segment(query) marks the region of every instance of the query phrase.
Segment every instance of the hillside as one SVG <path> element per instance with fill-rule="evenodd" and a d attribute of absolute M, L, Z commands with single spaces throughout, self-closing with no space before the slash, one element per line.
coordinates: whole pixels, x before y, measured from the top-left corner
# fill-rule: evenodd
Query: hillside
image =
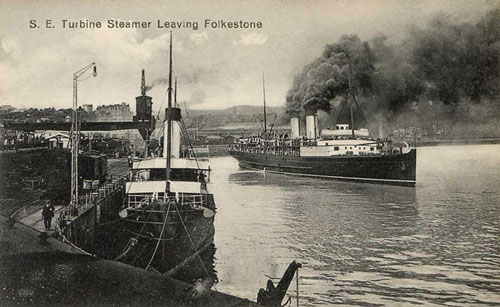
<path fill-rule="evenodd" d="M 223 109 L 201 110 L 192 109 L 194 110 L 183 110 L 183 115 L 188 126 L 193 127 L 207 128 L 210 127 L 218 127 L 226 125 L 229 123 L 258 123 L 263 121 L 263 109 L 261 106 L 239 105 Z M 267 107 L 266 111 L 268 123 L 272 123 L 281 124 L 287 121 L 284 107 Z"/>

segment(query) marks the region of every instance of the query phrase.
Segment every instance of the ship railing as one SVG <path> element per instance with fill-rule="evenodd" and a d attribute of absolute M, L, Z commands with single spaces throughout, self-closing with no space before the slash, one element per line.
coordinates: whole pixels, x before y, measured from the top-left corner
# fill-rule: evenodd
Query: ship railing
<path fill-rule="evenodd" d="M 123 185 L 121 178 L 116 180 L 111 180 L 107 181 L 96 189 L 87 192 L 80 196 L 76 205 L 74 206 L 66 206 L 63 211 L 64 216 L 69 217 L 76 217 L 82 214 L 113 193 L 117 190 Z"/>
<path fill-rule="evenodd" d="M 236 146 L 232 147 L 232 150 L 243 152 L 254 153 L 268 154 L 280 156 L 300 156 L 300 145 L 295 145 L 292 143 L 289 144 L 281 142 L 281 145 L 266 146 L 261 144 L 249 144 Z"/>
<path fill-rule="evenodd" d="M 150 203 L 153 199 L 154 198 L 153 195 L 149 194 L 140 194 L 136 195 L 128 195 L 128 207 L 133 208 L 139 208 Z"/>
<path fill-rule="evenodd" d="M 205 205 L 207 201 L 207 197 L 204 195 L 194 195 L 182 193 L 178 193 L 176 196 L 172 195 L 168 196 L 169 201 L 175 201 L 179 204 L 184 205 L 189 205 L 193 206 L 200 207 Z M 154 200 L 154 196 L 149 194 L 138 194 L 136 195 L 128 195 L 128 208 L 140 208 Z M 164 198 L 162 196 L 158 198 Z"/>
<path fill-rule="evenodd" d="M 186 204 L 193 205 L 197 207 L 200 207 L 206 204 L 206 197 L 203 195 L 193 195 L 181 193 L 179 193 L 179 203 L 182 205 Z"/>

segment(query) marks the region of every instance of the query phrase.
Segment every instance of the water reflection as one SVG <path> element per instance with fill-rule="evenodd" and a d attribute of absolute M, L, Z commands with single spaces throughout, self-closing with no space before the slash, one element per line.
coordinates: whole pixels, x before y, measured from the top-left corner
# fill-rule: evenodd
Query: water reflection
<path fill-rule="evenodd" d="M 253 171 L 242 169 L 237 169 L 228 176 L 228 182 L 238 184 L 244 186 L 266 186 L 277 187 L 286 191 L 297 191 L 297 189 L 312 189 L 317 192 L 326 191 L 339 194 L 352 196 L 354 194 L 371 198 L 375 197 L 375 202 L 384 202 L 393 201 L 403 203 L 415 203 L 416 197 L 416 188 L 376 184 L 361 183 L 315 178 L 268 173 L 260 171 Z"/>
<path fill-rule="evenodd" d="M 345 182 L 283 175 L 239 169 L 237 162 L 230 158 L 212 159 L 214 190 L 219 206 L 216 241 L 218 247 L 216 265 L 221 280 L 219 289 L 253 299 L 258 288 L 264 286 L 267 276 L 278 278 L 291 260 L 296 259 L 304 263 L 301 273 L 302 305 L 343 304 L 440 304 L 444 302 L 473 305 L 500 302 L 500 218 L 500 177 L 500 160 L 497 153 L 500 146 L 424 148 L 419 150 L 416 188 Z"/>

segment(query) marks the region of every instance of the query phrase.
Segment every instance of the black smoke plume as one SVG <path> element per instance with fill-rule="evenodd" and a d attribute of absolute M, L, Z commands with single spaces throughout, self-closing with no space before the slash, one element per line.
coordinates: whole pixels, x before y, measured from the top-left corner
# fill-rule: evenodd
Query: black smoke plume
<path fill-rule="evenodd" d="M 408 32 L 408 36 L 402 43 L 390 44 L 385 36 L 381 35 L 364 42 L 357 35 L 342 36 L 338 42 L 326 46 L 321 56 L 308 65 L 295 77 L 292 87 L 287 93 L 286 104 L 288 114 L 299 113 L 309 110 L 322 110 L 333 114 L 337 107 L 334 101 L 346 99 L 349 89 L 349 62 L 352 67 L 352 80 L 353 88 L 363 108 L 369 113 L 378 115 L 390 121 L 395 121 L 412 117 L 446 117 L 450 119 L 459 119 L 464 116 L 484 120 L 500 112 L 500 15 L 498 8 L 488 13 L 473 24 L 467 23 L 456 24 L 443 15 L 436 17 L 424 28 L 412 27 Z"/>
<path fill-rule="evenodd" d="M 357 72 L 352 76 L 359 84 L 367 88 L 371 88 L 371 76 L 374 70 L 374 57 L 367 42 L 361 42 L 357 36 L 352 35 L 350 36 L 344 36 L 335 44 L 327 45 L 321 57 L 305 67 L 301 73 L 295 77 L 292 89 L 287 93 L 287 108 L 289 113 L 295 113 L 304 110 L 317 110 L 330 111 L 331 107 L 330 101 L 337 97 L 347 94 L 349 86 L 349 63 L 351 63 L 353 71 Z"/>

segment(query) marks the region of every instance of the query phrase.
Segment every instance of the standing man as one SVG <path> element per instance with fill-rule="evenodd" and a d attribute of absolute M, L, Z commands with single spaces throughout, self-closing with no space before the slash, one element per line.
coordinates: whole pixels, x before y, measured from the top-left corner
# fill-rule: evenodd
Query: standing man
<path fill-rule="evenodd" d="M 55 208 L 51 205 L 49 201 L 47 201 L 44 206 L 42 211 L 42 215 L 44 220 L 45 230 L 50 230 L 52 218 L 54 215 Z"/>

